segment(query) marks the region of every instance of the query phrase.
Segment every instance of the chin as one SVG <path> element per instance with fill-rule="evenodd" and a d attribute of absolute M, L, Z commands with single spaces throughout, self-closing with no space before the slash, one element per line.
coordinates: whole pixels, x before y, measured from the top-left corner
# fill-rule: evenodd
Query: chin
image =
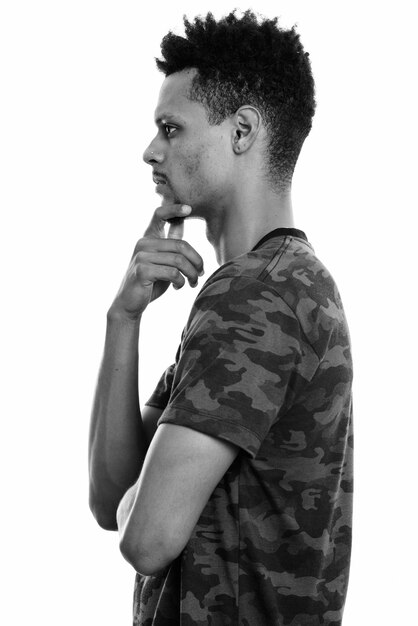
<path fill-rule="evenodd" d="M 167 194 L 161 195 L 160 193 L 161 201 L 161 206 L 166 206 L 170 204 L 176 204 L 180 202 L 179 200 L 174 197 Z"/>
<path fill-rule="evenodd" d="M 162 193 L 158 193 L 158 194 L 161 198 L 161 203 L 164 207 L 164 205 L 173 204 L 187 204 L 187 201 L 184 200 L 178 197 L 176 194 L 169 190 L 167 190 L 167 192 Z"/>

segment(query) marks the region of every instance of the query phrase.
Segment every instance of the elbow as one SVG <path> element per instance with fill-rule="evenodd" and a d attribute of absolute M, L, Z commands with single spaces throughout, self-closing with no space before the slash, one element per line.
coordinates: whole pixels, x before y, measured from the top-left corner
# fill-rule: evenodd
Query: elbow
<path fill-rule="evenodd" d="M 136 544 L 122 535 L 119 545 L 120 550 L 125 559 L 138 573 L 146 576 L 155 575 L 170 564 L 174 559 L 164 548 L 161 544 L 156 544 L 145 548 L 140 545 Z"/>
<path fill-rule="evenodd" d="M 89 502 L 89 506 L 92 513 L 95 519 L 99 526 L 105 530 L 112 531 L 118 531 L 116 512 L 117 508 L 108 505 L 104 505 L 103 502 L 99 502 L 94 498 L 90 495 Z"/>
<path fill-rule="evenodd" d="M 95 518 L 99 526 L 103 529 L 109 531 L 117 531 L 118 529 L 116 521 L 116 517 L 112 517 L 106 514 L 97 514 L 96 513 Z"/>

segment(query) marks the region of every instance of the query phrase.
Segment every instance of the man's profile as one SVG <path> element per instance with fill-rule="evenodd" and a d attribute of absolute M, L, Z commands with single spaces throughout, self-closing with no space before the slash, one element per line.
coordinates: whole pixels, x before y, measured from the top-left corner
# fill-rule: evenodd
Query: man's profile
<path fill-rule="evenodd" d="M 211 14 L 185 22 L 185 37 L 170 33 L 163 38 L 157 66 L 165 75 L 155 112 L 156 134 L 143 154 L 162 200 L 142 238 L 138 240 L 120 288 L 108 311 L 105 345 L 91 419 L 89 449 L 90 507 L 101 527 L 119 531 L 121 552 L 135 570 L 134 623 L 146 626 L 266 626 L 341 625 L 349 575 L 352 509 L 352 386 L 353 372 L 349 331 L 338 288 L 303 231 L 295 228 L 291 197 L 292 176 L 302 145 L 310 130 L 315 109 L 314 84 L 309 58 L 295 29 L 281 29 L 275 19 L 261 19 L 248 10 L 239 19 L 235 11 L 217 22 Z M 186 321 L 174 363 L 168 364 L 149 400 L 140 408 L 138 386 L 138 347 L 141 319 L 152 301 L 162 296 L 171 284 L 178 290 L 188 281 L 194 288 L 204 270 L 202 256 L 182 237 L 184 219 L 203 218 L 219 267 L 202 285 Z M 155 350 L 162 351 L 163 331 L 155 329 Z"/>

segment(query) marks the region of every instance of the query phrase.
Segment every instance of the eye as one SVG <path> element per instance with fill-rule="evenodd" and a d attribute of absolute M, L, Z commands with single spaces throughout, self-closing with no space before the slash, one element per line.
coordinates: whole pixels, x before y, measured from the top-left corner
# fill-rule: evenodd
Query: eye
<path fill-rule="evenodd" d="M 167 137 L 172 137 L 173 133 L 177 130 L 176 127 L 173 126 L 169 124 L 165 124 L 164 127 Z"/>

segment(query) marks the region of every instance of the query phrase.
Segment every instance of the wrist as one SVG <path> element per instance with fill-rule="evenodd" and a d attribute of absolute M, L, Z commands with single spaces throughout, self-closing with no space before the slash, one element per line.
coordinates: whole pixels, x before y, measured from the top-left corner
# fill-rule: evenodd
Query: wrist
<path fill-rule="evenodd" d="M 115 322 L 135 326 L 140 324 L 142 313 L 134 314 L 130 314 L 120 308 L 113 303 L 107 312 L 107 322 Z"/>

